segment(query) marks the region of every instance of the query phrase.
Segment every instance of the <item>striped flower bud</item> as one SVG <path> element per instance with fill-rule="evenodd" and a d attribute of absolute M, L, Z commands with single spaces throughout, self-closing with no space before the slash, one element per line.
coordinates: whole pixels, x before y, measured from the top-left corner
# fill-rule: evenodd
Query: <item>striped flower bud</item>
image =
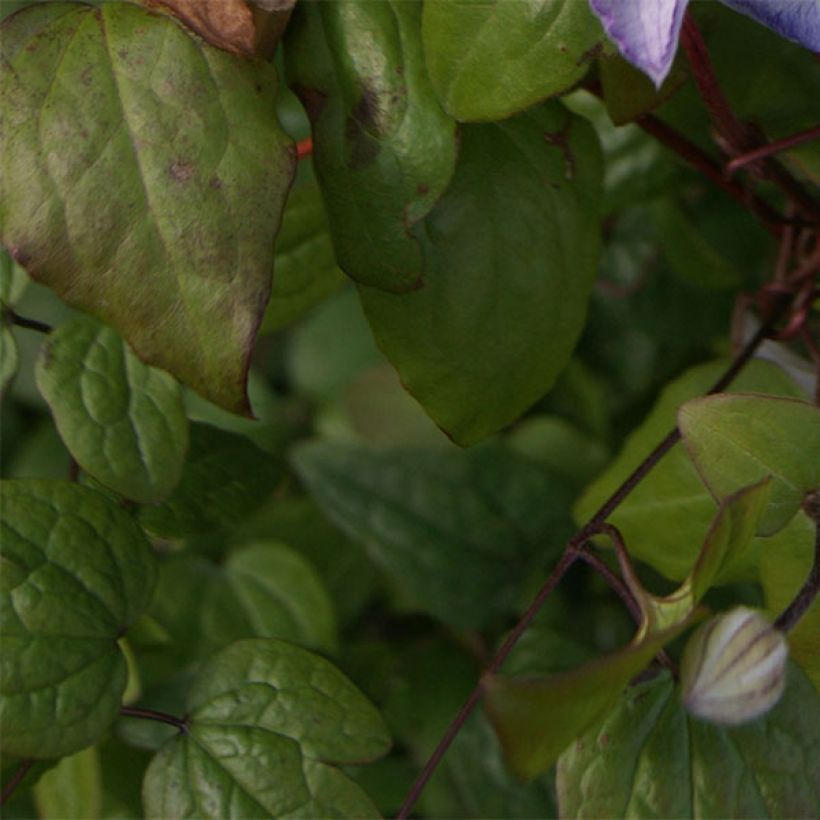
<path fill-rule="evenodd" d="M 782 633 L 774 628 L 759 612 L 745 607 L 738 607 L 709 621 L 697 630 L 685 648 L 681 666 L 682 695 L 685 707 L 691 714 L 718 724 L 735 725 L 754 719 L 769 710 L 779 699 L 785 686 L 785 670 L 788 653 L 787 643 Z"/>

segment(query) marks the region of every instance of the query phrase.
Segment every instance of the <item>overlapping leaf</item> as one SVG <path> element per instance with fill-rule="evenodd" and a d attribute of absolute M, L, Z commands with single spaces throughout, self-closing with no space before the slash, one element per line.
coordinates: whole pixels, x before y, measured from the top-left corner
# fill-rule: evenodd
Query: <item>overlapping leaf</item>
<path fill-rule="evenodd" d="M 155 559 L 145 537 L 127 513 L 95 491 L 66 482 L 20 480 L 2 483 L 2 623 L 3 661 L 0 670 L 0 724 L 5 754 L 37 758 L 61 757 L 94 743 L 115 719 L 126 684 L 126 663 L 115 641 L 149 604 L 156 574 Z"/>
<path fill-rule="evenodd" d="M 584 76 L 604 35 L 586 3 L 575 0 L 466 0 L 429 0 L 424 4 L 423 33 L 426 59 L 432 82 L 446 110 L 457 119 L 465 121 L 500 120 L 524 109 L 539 101 L 566 91 Z"/>
<path fill-rule="evenodd" d="M 99 8 L 76 4 L 48 3 L 31 6 L 3 22 L 3 43 L 0 219 L 3 243 L 34 278 L 50 286 L 66 301 L 101 318 L 119 330 L 144 361 L 162 367 L 228 410 L 246 413 L 245 378 L 254 337 L 270 288 L 274 239 L 295 163 L 291 143 L 280 129 L 273 110 L 277 79 L 273 67 L 244 61 L 192 38 L 170 17 L 152 14 L 131 3 L 111 2 Z"/>
<path fill-rule="evenodd" d="M 333 652 L 336 648 L 336 626 L 332 606 L 323 584 L 307 561 L 293 550 L 282 544 L 260 541 L 233 550 L 221 567 L 191 554 L 171 557 L 161 564 L 157 589 L 149 614 L 155 623 L 166 631 L 171 641 L 169 651 L 182 658 L 199 660 L 235 640 L 250 637 L 275 637 L 324 652 Z"/>
<path fill-rule="evenodd" d="M 715 503 L 681 445 L 677 444 L 619 506 L 609 520 L 620 529 L 629 547 L 630 554 L 648 563 L 669 578 L 681 580 L 689 573 L 704 535 L 715 512 Z M 621 453 L 604 473 L 589 486 L 573 511 L 578 522 L 586 521 L 632 471 L 663 436 L 673 429 L 677 410 L 685 401 L 708 390 L 725 368 L 725 362 L 714 362 L 693 368 L 668 385 L 646 419 L 627 441 Z M 754 390 L 787 396 L 800 396 L 800 391 L 779 367 L 757 359 L 750 363 L 732 385 L 733 390 Z M 736 564 L 733 574 L 724 576 L 723 581 L 757 579 L 757 559 L 754 552 L 748 552 L 748 565 Z M 750 484 L 755 481 L 755 475 L 748 475 L 743 483 Z"/>
<path fill-rule="evenodd" d="M 440 427 L 461 445 L 473 444 L 515 419 L 550 388 L 567 361 L 584 323 L 588 298 L 597 264 L 599 242 L 597 209 L 600 196 L 601 166 L 597 142 L 587 123 L 553 102 L 501 124 L 464 127 L 458 167 L 450 188 L 424 222 L 422 242 L 428 266 L 423 287 L 411 293 L 395 294 L 360 286 L 362 302 L 378 344 L 399 373 L 403 383 Z"/>
<path fill-rule="evenodd" d="M 628 691 L 605 722 L 572 745 L 559 760 L 557 780 L 561 817 L 811 817 L 820 812 L 820 774 L 816 765 L 820 749 L 820 698 L 797 666 L 789 669 L 787 691 L 778 705 L 760 719 L 733 729 L 719 728 L 687 716 L 681 703 L 679 692 L 667 673 Z"/>
<path fill-rule="evenodd" d="M 311 177 L 303 183 L 296 186 L 289 196 L 276 246 L 275 275 L 269 303 L 259 332 L 265 333 L 274 331 L 294 321 L 335 290 L 345 281 L 336 264 L 320 192 L 316 180 Z"/>
<path fill-rule="evenodd" d="M 273 489 L 282 471 L 273 456 L 259 449 L 244 436 L 232 434 L 203 424 L 192 424 L 190 431 L 190 451 L 180 480 L 172 494 L 161 503 L 140 508 L 139 521 L 150 531 L 164 536 L 177 537 L 221 529 L 240 520 L 263 502 Z"/>
<path fill-rule="evenodd" d="M 771 535 L 786 525 L 799 509 L 806 494 L 820 487 L 820 409 L 808 402 L 762 395 L 738 395 L 720 394 L 689 401 L 679 409 L 678 421 L 686 448 L 702 478 L 716 498 L 723 498 L 745 484 L 768 476 L 772 476 L 772 496 L 769 509 L 760 524 L 760 535 Z"/>
<path fill-rule="evenodd" d="M 294 453 L 294 464 L 318 505 L 351 537 L 365 544 L 373 560 L 380 564 L 411 605 L 460 627 L 478 627 L 513 608 L 519 587 L 536 555 L 543 561 L 555 553 L 567 531 L 564 515 L 571 491 L 563 480 L 522 458 L 497 447 L 466 453 L 455 450 L 412 451 L 399 449 L 377 453 L 363 446 L 318 442 L 301 445 Z"/>
<path fill-rule="evenodd" d="M 141 502 L 157 501 L 167 495 L 179 480 L 188 445 L 188 426 L 179 385 L 169 374 L 144 364 L 137 358 L 113 329 L 87 318 L 78 318 L 63 325 L 50 335 L 42 348 L 36 371 L 38 387 L 51 408 L 60 436 L 79 465 L 101 483 L 127 498 Z"/>
<path fill-rule="evenodd" d="M 487 684 L 487 711 L 504 747 L 509 764 L 519 776 L 530 777 L 547 770 L 573 740 L 596 726 L 607 714 L 630 679 L 642 670 L 664 645 L 680 634 L 697 615 L 696 607 L 709 588 L 726 568 L 740 559 L 750 543 L 769 496 L 769 482 L 765 481 L 744 489 L 726 500 L 719 510 L 690 575 L 675 592 L 662 598 L 651 595 L 643 588 L 629 565 L 622 561 L 623 575 L 642 611 L 641 624 L 631 643 L 625 648 L 588 662 L 572 671 L 542 677 L 516 678 L 495 676 Z"/>
<path fill-rule="evenodd" d="M 288 32 L 286 52 L 290 84 L 300 96 L 313 123 L 315 169 L 323 192 L 338 261 L 343 270 L 357 281 L 390 291 L 403 291 L 420 285 L 425 275 L 424 253 L 416 227 L 446 188 L 456 164 L 456 124 L 442 110 L 427 77 L 422 54 L 420 27 L 421 4 L 402 0 L 341 0 L 331 3 L 305 3 L 298 6 Z"/>
<path fill-rule="evenodd" d="M 367 796 L 333 764 L 354 764 L 377 758 L 387 751 L 390 741 L 378 712 L 340 671 L 322 658 L 290 644 L 270 639 L 252 639 L 236 642 L 222 651 L 203 669 L 189 695 L 188 731 L 169 740 L 150 764 L 144 780 L 144 797 L 147 817 L 218 817 L 222 818 L 312 816 L 368 817 L 377 815 Z"/>

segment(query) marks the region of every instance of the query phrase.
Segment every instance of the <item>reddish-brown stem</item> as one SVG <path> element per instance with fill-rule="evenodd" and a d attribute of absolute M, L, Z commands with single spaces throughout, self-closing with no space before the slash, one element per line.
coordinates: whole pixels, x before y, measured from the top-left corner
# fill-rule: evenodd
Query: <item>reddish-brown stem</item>
<path fill-rule="evenodd" d="M 720 165 L 713 158 L 694 143 L 659 119 L 650 114 L 637 120 L 636 124 L 706 177 L 759 219 L 764 228 L 777 239 L 781 237 L 784 219 L 767 203 L 743 186 L 732 180 L 726 178 Z"/>
<path fill-rule="evenodd" d="M 72 482 L 77 482 L 79 478 L 79 465 L 77 461 L 72 457 L 69 458 L 68 473 L 68 480 Z"/>
<path fill-rule="evenodd" d="M 187 732 L 188 728 L 187 722 L 183 719 L 167 713 L 145 708 L 138 707 L 122 706 L 119 711 L 120 716 L 151 720 L 168 724 L 173 726 L 182 732 Z"/>
<path fill-rule="evenodd" d="M 605 521 L 619 505 L 680 438 L 679 431 L 672 430 L 617 489 L 584 526 L 570 538 L 558 563 L 524 614 L 508 636 L 502 646 L 484 670 L 476 686 L 451 723 L 413 784 L 397 816 L 397 820 L 407 818 L 421 793 L 449 747 L 481 699 L 487 677 L 498 671 L 543 604 L 572 564 L 580 557 L 586 543 L 591 537 L 609 528 Z M 737 375 L 749 360 L 791 302 L 784 299 L 779 302 L 763 324 L 708 392 L 713 393 L 723 390 Z"/>
<path fill-rule="evenodd" d="M 820 139 L 820 124 L 792 135 L 780 139 L 740 155 L 731 160 L 726 166 L 726 174 L 730 176 L 743 167 L 784 151 L 790 150 L 801 145 L 814 140 Z"/>
<path fill-rule="evenodd" d="M 736 117 L 720 86 L 705 43 L 691 12 L 686 12 L 680 42 L 687 54 L 698 89 L 715 127 L 730 155 L 744 154 L 759 147 L 748 129 Z M 803 212 L 813 222 L 820 223 L 820 203 L 806 191 L 800 183 L 773 157 L 767 155 L 761 162 L 762 173 L 781 189 Z"/>
<path fill-rule="evenodd" d="M 785 633 L 793 629 L 814 602 L 820 592 L 820 492 L 816 492 L 806 498 L 803 508 L 815 524 L 815 545 L 813 563 L 805 582 L 793 600 L 775 621 L 774 626 Z"/>
<path fill-rule="evenodd" d="M 23 761 L 14 773 L 4 785 L 0 797 L 0 806 L 5 805 L 11 797 L 25 776 L 34 764 L 35 760 L 29 759 Z"/>

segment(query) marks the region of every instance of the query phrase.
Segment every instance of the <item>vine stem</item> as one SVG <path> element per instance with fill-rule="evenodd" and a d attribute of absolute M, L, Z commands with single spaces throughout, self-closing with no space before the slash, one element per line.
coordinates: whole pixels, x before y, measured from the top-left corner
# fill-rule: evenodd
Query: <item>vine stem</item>
<path fill-rule="evenodd" d="M 681 437 L 676 428 L 670 432 L 633 471 L 589 520 L 568 541 L 560 559 L 532 602 L 483 671 L 478 682 L 447 729 L 412 785 L 397 815 L 397 820 L 406 820 L 426 785 L 455 738 L 474 710 L 482 697 L 487 679 L 498 671 L 543 604 L 565 574 L 578 558 L 584 558 L 586 543 L 591 537 L 602 532 L 610 533 L 611 529 L 606 520 Z M 735 358 L 729 367 L 712 386 L 707 394 L 719 392 L 729 385 L 752 357 L 791 302 L 784 298 L 777 303 L 767 319 Z"/>
<path fill-rule="evenodd" d="M 726 174 L 730 176 L 743 167 L 778 153 L 792 149 L 808 142 L 820 139 L 820 124 L 800 132 L 775 141 L 736 157 L 726 165 Z"/>
<path fill-rule="evenodd" d="M 4 312 L 7 319 L 12 324 L 24 328 L 36 331 L 44 334 L 48 334 L 52 332 L 53 328 L 47 324 L 34 319 L 30 319 L 19 315 L 9 308 Z"/>
<path fill-rule="evenodd" d="M 182 732 L 187 732 L 188 728 L 187 722 L 183 719 L 167 713 L 155 710 L 145 708 L 137 707 L 122 706 L 119 711 L 120 716 L 151 720 L 168 724 L 173 726 Z"/>
<path fill-rule="evenodd" d="M 805 511 L 815 524 L 815 543 L 813 564 L 805 582 L 793 600 L 775 621 L 774 626 L 785 633 L 791 631 L 811 606 L 820 592 L 820 490 L 809 495 L 803 505 Z"/>
<path fill-rule="evenodd" d="M 704 40 L 691 11 L 686 11 L 681 36 L 681 43 L 688 57 L 699 92 L 717 131 L 732 156 L 747 154 L 751 150 L 758 148 L 750 130 L 737 118 L 721 88 Z M 772 156 L 765 154 L 761 161 L 761 173 L 776 185 L 814 222 L 820 223 L 820 203 L 804 189 L 802 185 Z"/>
<path fill-rule="evenodd" d="M 23 761 L 5 785 L 0 796 L 0 806 L 5 805 L 35 762 L 32 758 Z"/>

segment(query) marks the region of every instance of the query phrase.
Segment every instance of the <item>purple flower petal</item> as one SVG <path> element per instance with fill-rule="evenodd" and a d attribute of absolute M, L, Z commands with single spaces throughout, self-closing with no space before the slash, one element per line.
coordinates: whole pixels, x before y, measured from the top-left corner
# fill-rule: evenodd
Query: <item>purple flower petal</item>
<path fill-rule="evenodd" d="M 618 47 L 623 57 L 645 73 L 655 82 L 656 86 L 660 86 L 669 71 L 675 55 L 679 34 L 688 0 L 590 0 L 590 6 L 601 21 L 608 36 Z M 779 0 L 787 4 L 791 0 Z M 749 0 L 749 5 L 756 5 Z"/>
<path fill-rule="evenodd" d="M 768 27 L 785 38 L 792 40 L 815 52 L 820 52 L 820 0 L 722 0 L 727 6 L 752 18 Z"/>

